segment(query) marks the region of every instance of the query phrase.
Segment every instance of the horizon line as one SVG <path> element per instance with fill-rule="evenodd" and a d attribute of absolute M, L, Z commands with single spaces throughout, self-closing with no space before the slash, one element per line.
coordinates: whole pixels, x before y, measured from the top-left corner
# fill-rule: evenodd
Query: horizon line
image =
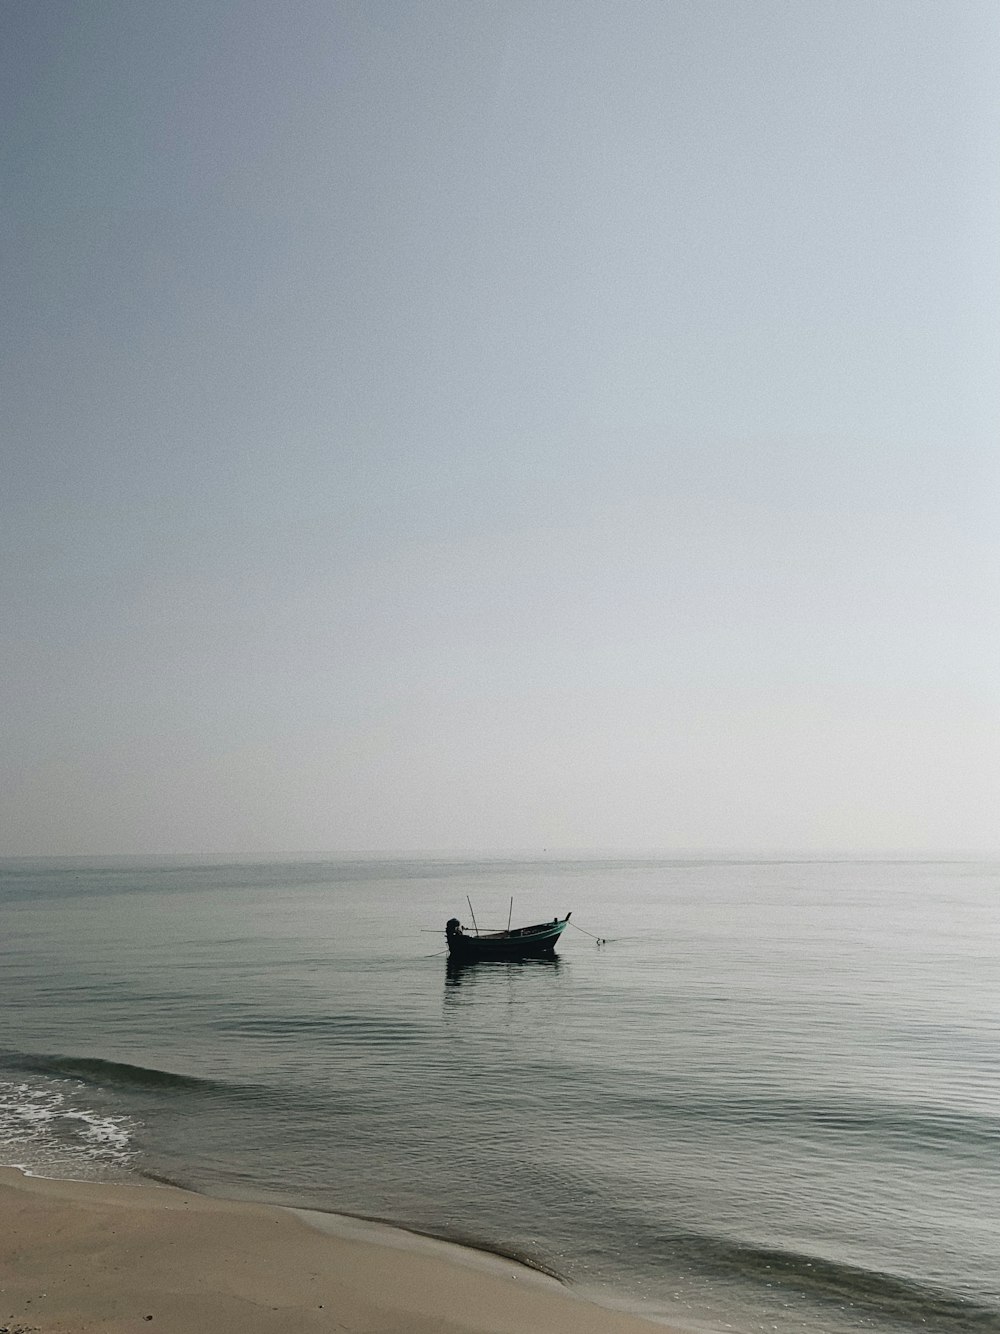
<path fill-rule="evenodd" d="M 64 852 L 0 852 L 0 861 L 116 861 L 133 859 L 166 860 L 216 860 L 253 862 L 266 862 L 288 859 L 454 861 L 483 860 L 533 861 L 542 860 L 674 860 L 774 862 L 959 861 L 1000 859 L 1000 848 L 885 848 L 875 849 L 774 847 L 770 848 L 709 847 L 548 847 L 454 848 L 241 849 L 205 849 L 189 851 L 135 850 L 111 852 L 82 851 Z"/>

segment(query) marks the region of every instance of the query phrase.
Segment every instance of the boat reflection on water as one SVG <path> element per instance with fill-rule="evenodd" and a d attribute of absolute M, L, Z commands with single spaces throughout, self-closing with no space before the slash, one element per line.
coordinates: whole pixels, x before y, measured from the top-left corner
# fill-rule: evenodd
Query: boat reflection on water
<path fill-rule="evenodd" d="M 567 964 L 561 956 L 553 956 L 515 960 L 463 960 L 450 957 L 446 961 L 445 980 L 445 996 L 458 1000 L 457 990 L 462 987 L 468 995 L 464 998 L 472 999 L 474 993 L 478 993 L 478 998 L 487 999 L 488 995 L 520 982 L 525 983 L 555 980 Z"/>

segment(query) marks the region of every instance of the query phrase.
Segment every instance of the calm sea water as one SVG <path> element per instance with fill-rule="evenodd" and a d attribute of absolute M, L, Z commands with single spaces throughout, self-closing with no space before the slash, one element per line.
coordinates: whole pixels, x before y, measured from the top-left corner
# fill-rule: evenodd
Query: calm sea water
<path fill-rule="evenodd" d="M 146 860 L 0 862 L 0 1160 L 51 1176 L 108 1178 L 150 1175 L 202 1190 L 371 1216 L 522 1255 L 612 1303 L 634 1301 L 677 1324 L 740 1331 L 1000 1331 L 1000 864 L 876 862 L 299 860 L 273 864 Z M 511 895 L 516 924 L 571 911 L 584 932 L 568 930 L 557 961 L 447 969 L 442 928 L 452 914 L 468 922 L 467 893 L 482 925 L 505 925 Z"/>

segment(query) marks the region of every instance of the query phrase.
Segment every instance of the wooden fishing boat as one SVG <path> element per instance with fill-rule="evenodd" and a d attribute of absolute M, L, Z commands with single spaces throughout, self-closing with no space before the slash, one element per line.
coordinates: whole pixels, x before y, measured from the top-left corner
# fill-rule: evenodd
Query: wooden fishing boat
<path fill-rule="evenodd" d="M 571 913 L 567 913 L 565 917 L 529 926 L 488 933 L 466 932 L 457 918 L 450 919 L 446 925 L 446 935 L 450 958 L 462 962 L 470 962 L 478 960 L 514 960 L 526 958 L 553 957 L 558 939 L 568 924 Z"/>

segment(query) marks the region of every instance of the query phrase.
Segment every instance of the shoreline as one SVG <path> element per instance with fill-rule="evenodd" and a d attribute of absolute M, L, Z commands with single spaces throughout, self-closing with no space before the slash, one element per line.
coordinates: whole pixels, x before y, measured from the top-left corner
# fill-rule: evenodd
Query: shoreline
<path fill-rule="evenodd" d="M 350 1216 L 204 1195 L 162 1184 L 78 1182 L 25 1175 L 19 1168 L 0 1168 L 0 1328 L 32 1334 L 125 1334 L 147 1328 L 166 1334 L 374 1334 L 659 1334 L 680 1332 L 657 1318 L 599 1304 L 539 1270 L 496 1253 Z"/>
<path fill-rule="evenodd" d="M 399 1249 L 447 1248 L 455 1252 L 456 1262 L 476 1267 L 477 1257 L 485 1262 L 494 1261 L 510 1264 L 537 1274 L 568 1290 L 575 1287 L 572 1281 L 544 1263 L 511 1248 L 501 1249 L 472 1238 L 425 1231 L 388 1218 L 263 1199 L 249 1194 L 217 1194 L 187 1186 L 163 1176 L 139 1175 L 117 1184 L 151 1184 L 232 1203 L 273 1207 L 285 1210 L 299 1217 L 310 1226 L 337 1236 L 359 1240 L 369 1239 L 374 1244 Z"/>

